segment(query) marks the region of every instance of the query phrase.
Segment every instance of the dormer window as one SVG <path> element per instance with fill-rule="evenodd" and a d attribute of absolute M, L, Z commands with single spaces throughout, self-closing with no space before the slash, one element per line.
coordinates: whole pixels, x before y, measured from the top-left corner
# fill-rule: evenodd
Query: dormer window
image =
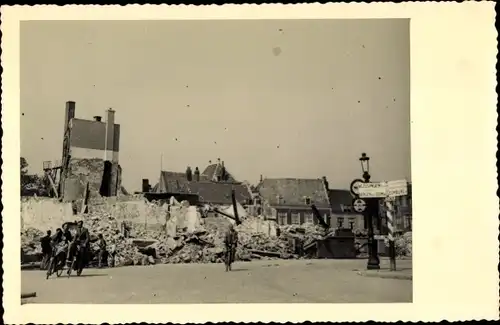
<path fill-rule="evenodd" d="M 305 203 L 306 205 L 310 205 L 311 203 L 311 198 L 309 197 L 305 197 Z"/>

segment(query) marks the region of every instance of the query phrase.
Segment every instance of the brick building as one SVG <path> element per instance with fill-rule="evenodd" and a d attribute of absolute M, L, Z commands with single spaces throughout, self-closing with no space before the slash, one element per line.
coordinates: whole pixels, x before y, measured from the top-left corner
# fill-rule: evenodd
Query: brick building
<path fill-rule="evenodd" d="M 88 120 L 75 117 L 76 109 L 75 102 L 67 101 L 65 107 L 64 133 L 61 165 L 56 167 L 60 168 L 58 191 L 64 200 L 71 201 L 82 197 L 87 183 L 89 183 L 89 188 L 92 193 L 98 192 L 101 196 L 116 196 L 121 190 L 121 169 L 119 165 L 120 125 L 115 123 L 115 111 L 111 109 L 106 111 L 106 121 L 102 121 L 102 116 L 95 116 L 93 120 Z"/>
<path fill-rule="evenodd" d="M 256 189 L 265 211 L 270 210 L 272 215 L 280 225 L 294 224 L 298 225 L 306 223 L 318 224 L 312 213 L 311 204 L 315 205 L 323 218 L 328 223 L 330 222 L 331 208 L 329 203 L 328 192 L 322 179 L 281 178 L 277 179 L 266 178 L 261 180 Z"/>

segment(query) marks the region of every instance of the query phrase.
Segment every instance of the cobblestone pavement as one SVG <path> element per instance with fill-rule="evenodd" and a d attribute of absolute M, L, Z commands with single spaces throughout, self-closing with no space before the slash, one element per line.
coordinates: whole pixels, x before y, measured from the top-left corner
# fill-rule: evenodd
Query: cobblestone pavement
<path fill-rule="evenodd" d="M 22 292 L 37 292 L 37 297 L 24 301 L 28 303 L 155 303 L 335 303 L 371 303 L 412 302 L 412 281 L 359 276 L 357 270 L 365 270 L 366 260 L 293 260 L 238 262 L 233 265 L 233 271 L 226 273 L 223 264 L 186 264 L 127 267 L 108 269 L 85 269 L 81 277 L 77 276 L 45 279 L 44 271 L 22 271 Z M 411 260 L 398 261 L 398 267 L 411 273 Z M 381 265 L 382 269 L 389 268 L 388 260 L 382 258 Z"/>

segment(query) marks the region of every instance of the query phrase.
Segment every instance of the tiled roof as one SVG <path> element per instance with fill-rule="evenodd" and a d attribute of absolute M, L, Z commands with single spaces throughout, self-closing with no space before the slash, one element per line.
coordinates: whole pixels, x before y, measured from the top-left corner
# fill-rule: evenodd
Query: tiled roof
<path fill-rule="evenodd" d="M 307 207 L 305 200 L 306 196 L 311 199 L 311 203 L 316 205 L 319 208 L 329 208 L 329 199 L 322 179 L 307 179 L 286 178 L 282 179 L 265 179 L 259 183 L 257 189 L 259 193 L 270 205 L 275 206 L 284 205 L 288 206 Z"/>
<path fill-rule="evenodd" d="M 330 189 L 328 192 L 332 213 L 343 213 L 342 205 L 347 206 L 351 206 L 353 198 L 349 190 L 335 189 Z"/>
<path fill-rule="evenodd" d="M 232 204 L 231 191 L 234 188 L 237 201 L 243 204 L 247 200 L 251 198 L 251 194 L 248 189 L 244 184 L 227 182 L 221 183 L 209 181 L 205 176 L 200 175 L 200 181 L 188 181 L 185 173 L 166 171 L 162 171 L 160 177 L 160 182 L 153 187 L 153 192 L 158 193 L 163 193 L 167 192 L 172 193 L 186 193 L 199 195 L 200 202 L 208 203 L 229 205 Z"/>
<path fill-rule="evenodd" d="M 221 183 L 206 181 L 201 181 L 199 182 L 190 182 L 188 186 L 190 190 L 190 193 L 199 195 L 200 202 L 207 203 L 219 204 L 224 205 L 228 205 L 232 204 L 231 192 L 234 187 L 235 193 L 235 198 L 240 204 L 244 204 L 247 200 L 252 198 L 251 194 L 246 186 L 242 184 Z"/>
<path fill-rule="evenodd" d="M 208 180 L 213 180 L 213 181 L 217 180 L 217 176 L 222 176 L 222 173 L 223 169 L 222 164 L 218 163 L 214 163 L 216 164 L 211 164 L 207 166 L 203 172 L 200 174 L 203 176 Z M 227 167 L 224 167 L 228 176 L 227 182 L 236 182 L 236 181 L 232 175 L 231 175 L 227 169 Z"/>
<path fill-rule="evenodd" d="M 217 169 L 217 164 L 209 164 L 201 174 L 202 175 L 206 177 L 207 179 L 212 180 L 214 179 L 215 173 Z"/>
<path fill-rule="evenodd" d="M 157 192 L 183 193 L 188 193 L 189 189 L 186 186 L 188 182 L 185 173 L 166 171 L 162 171 L 160 176 L 160 180 L 158 186 Z"/>

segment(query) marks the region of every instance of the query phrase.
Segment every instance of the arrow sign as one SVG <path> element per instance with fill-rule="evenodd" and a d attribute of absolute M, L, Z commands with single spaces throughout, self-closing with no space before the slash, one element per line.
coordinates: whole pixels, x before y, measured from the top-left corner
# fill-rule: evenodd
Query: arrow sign
<path fill-rule="evenodd" d="M 366 209 L 366 202 L 362 199 L 357 198 L 359 199 L 353 199 L 353 207 L 356 212 L 361 213 L 365 211 Z"/>
<path fill-rule="evenodd" d="M 402 196 L 408 195 L 408 184 L 406 180 L 397 180 L 395 181 L 389 181 L 387 184 L 388 189 L 387 190 L 387 195 L 391 197 Z"/>
<path fill-rule="evenodd" d="M 373 182 L 369 183 L 362 183 L 358 189 L 359 193 L 359 197 L 364 198 L 383 198 L 387 196 L 387 183 L 385 182 Z"/>

